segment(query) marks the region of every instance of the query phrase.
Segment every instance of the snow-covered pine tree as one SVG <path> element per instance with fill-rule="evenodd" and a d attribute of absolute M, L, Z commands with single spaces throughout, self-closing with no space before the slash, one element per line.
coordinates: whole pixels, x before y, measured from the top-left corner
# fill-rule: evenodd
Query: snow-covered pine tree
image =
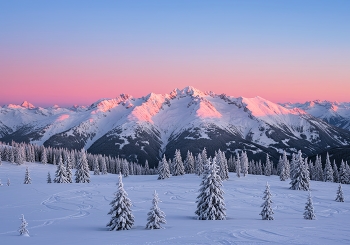
<path fill-rule="evenodd" d="M 102 175 L 106 175 L 108 173 L 107 169 L 106 158 L 104 155 L 101 159 L 101 161 L 100 165 L 101 169 L 100 170 Z"/>
<path fill-rule="evenodd" d="M 122 181 L 122 177 L 121 172 L 119 175 L 118 190 L 119 191 L 115 192 L 115 196 L 113 200 L 110 204 L 112 206 L 108 214 L 112 215 L 111 219 L 107 225 L 108 228 L 109 226 L 110 231 L 116 230 L 130 230 L 134 223 L 134 216 L 133 216 L 131 208 L 132 204 L 125 190 L 124 189 Z"/>
<path fill-rule="evenodd" d="M 1 179 L 0 180 L 0 186 L 2 186 L 3 185 Z"/>
<path fill-rule="evenodd" d="M 280 176 L 281 176 L 282 167 L 283 165 L 283 161 L 281 156 L 279 156 L 279 160 L 277 166 L 277 175 Z"/>
<path fill-rule="evenodd" d="M 21 222 L 21 226 L 19 228 L 18 232 L 19 232 L 21 236 L 29 236 L 29 231 L 27 229 L 28 224 L 25 219 L 23 213 L 21 219 L 20 217 Z"/>
<path fill-rule="evenodd" d="M 10 163 L 15 163 L 15 158 L 14 154 L 15 156 L 14 152 L 14 150 L 15 152 L 14 147 L 9 148 L 12 149 L 10 151 L 10 155 L 9 159 Z"/>
<path fill-rule="evenodd" d="M 348 184 L 349 182 L 349 178 L 348 173 L 344 162 L 342 159 L 341 164 L 339 170 L 339 183 L 344 184 Z"/>
<path fill-rule="evenodd" d="M 7 182 L 7 186 L 10 186 L 10 179 L 8 177 Z"/>
<path fill-rule="evenodd" d="M 310 180 L 315 180 L 314 177 L 315 176 L 314 172 L 315 168 L 313 163 L 310 159 L 309 163 L 309 167 L 308 167 L 310 175 Z"/>
<path fill-rule="evenodd" d="M 31 180 L 30 173 L 28 167 L 26 169 L 25 175 L 24 184 L 31 184 Z"/>
<path fill-rule="evenodd" d="M 333 162 L 333 176 L 334 182 L 339 183 L 339 172 L 337 166 L 335 162 L 335 159 Z"/>
<path fill-rule="evenodd" d="M 208 160 L 206 148 L 204 146 L 204 149 L 202 151 L 201 156 L 203 167 L 207 164 L 207 160 Z"/>
<path fill-rule="evenodd" d="M 218 169 L 214 157 L 213 161 L 208 163 L 205 167 L 205 172 L 204 172 L 198 197 L 196 202 L 197 204 L 197 208 L 195 212 L 198 216 L 198 220 L 222 220 L 226 219 L 226 205 L 225 205 L 222 187 L 222 181 L 218 173 Z"/>
<path fill-rule="evenodd" d="M 341 185 L 340 183 L 337 191 L 337 195 L 335 201 L 340 202 L 344 202 L 343 190 L 342 189 Z"/>
<path fill-rule="evenodd" d="M 52 183 L 50 172 L 48 172 L 47 177 L 47 183 Z"/>
<path fill-rule="evenodd" d="M 54 165 L 56 165 L 56 157 L 54 153 L 52 163 Z"/>
<path fill-rule="evenodd" d="M 315 220 L 316 218 L 314 211 L 314 210 L 311 194 L 309 190 L 308 196 L 307 203 L 306 203 L 304 215 L 304 219 L 311 220 Z"/>
<path fill-rule="evenodd" d="M 196 173 L 198 176 L 202 175 L 204 171 L 204 167 L 201 154 L 199 152 L 196 159 L 197 160 L 196 163 Z"/>
<path fill-rule="evenodd" d="M 181 155 L 180 150 L 177 149 L 175 152 L 175 155 L 173 161 L 173 174 L 171 175 L 175 176 L 184 175 L 185 173 L 184 167 L 183 164 Z"/>
<path fill-rule="evenodd" d="M 332 169 L 331 163 L 330 161 L 328 152 L 327 151 L 326 162 L 324 172 L 324 181 L 327 182 L 334 182 L 333 171 L 333 167 Z"/>
<path fill-rule="evenodd" d="M 129 175 L 129 164 L 127 160 L 125 158 L 122 162 L 122 172 L 124 177 L 128 177 Z"/>
<path fill-rule="evenodd" d="M 285 168 L 285 174 L 286 174 L 285 178 L 288 179 L 290 178 L 290 167 L 289 160 L 288 160 L 286 155 L 286 151 L 284 151 L 282 161 L 283 159 L 283 164 Z"/>
<path fill-rule="evenodd" d="M 158 175 L 158 180 L 165 179 L 170 177 L 170 172 L 168 163 L 164 154 L 163 157 L 162 161 L 159 162 L 158 171 L 159 177 Z"/>
<path fill-rule="evenodd" d="M 148 215 L 146 227 L 148 229 L 158 229 L 162 228 L 161 225 L 162 224 L 166 224 L 165 216 L 164 212 L 160 210 L 159 206 L 158 208 L 158 202 L 159 204 L 160 200 L 155 190 L 154 193 L 152 203 L 153 204 L 150 210 L 147 215 Z"/>
<path fill-rule="evenodd" d="M 301 151 L 299 150 L 297 155 L 293 161 L 293 173 L 294 173 L 292 177 L 291 178 L 291 183 L 290 181 L 291 186 L 290 189 L 295 190 L 301 190 L 308 191 L 309 189 L 309 183 L 310 181 L 308 168 L 308 164 L 304 162 Z"/>
<path fill-rule="evenodd" d="M 43 164 L 47 164 L 48 160 L 47 162 L 47 156 L 46 149 L 44 146 L 43 149 L 41 153 L 41 163 Z"/>
<path fill-rule="evenodd" d="M 187 154 L 187 156 L 184 162 L 185 172 L 186 174 L 190 174 L 194 173 L 194 159 L 192 154 L 188 149 Z"/>
<path fill-rule="evenodd" d="M 243 151 L 241 155 L 241 173 L 242 173 L 244 177 L 248 174 L 249 162 L 247 155 L 245 151 Z"/>
<path fill-rule="evenodd" d="M 75 173 L 75 182 L 78 183 L 90 183 L 90 175 L 89 170 L 88 163 L 84 149 L 81 149 L 81 152 L 80 152 L 77 164 L 77 169 Z"/>
<path fill-rule="evenodd" d="M 62 158 L 60 155 L 59 158 L 56 172 L 55 173 L 54 183 L 68 183 L 66 169 L 64 165 L 63 166 Z"/>
<path fill-rule="evenodd" d="M 69 155 L 68 154 L 66 160 L 65 158 L 65 163 L 63 164 L 65 168 L 66 172 L 67 183 L 73 183 L 72 176 L 71 160 Z"/>
<path fill-rule="evenodd" d="M 283 159 L 280 164 L 280 171 L 279 176 L 281 181 L 284 181 L 288 178 L 286 178 L 287 176 L 286 171 L 286 167 L 284 165 Z"/>
<path fill-rule="evenodd" d="M 240 177 L 241 169 L 240 156 L 238 150 L 236 153 L 236 176 L 239 177 Z"/>
<path fill-rule="evenodd" d="M 227 160 L 224 153 L 219 149 L 215 156 L 217 165 L 218 165 L 219 169 L 219 174 L 222 180 L 226 180 L 229 179 Z"/>
<path fill-rule="evenodd" d="M 94 156 L 93 165 L 94 175 L 99 175 L 100 173 L 99 165 L 97 156 Z"/>
<path fill-rule="evenodd" d="M 272 166 L 270 161 L 269 156 L 270 155 L 266 154 L 266 159 L 265 170 L 264 172 L 265 176 L 271 176 L 271 172 Z"/>
<path fill-rule="evenodd" d="M 323 169 L 322 165 L 321 156 L 318 156 L 317 154 L 314 168 L 314 180 L 319 181 L 323 181 Z"/>
<path fill-rule="evenodd" d="M 261 160 L 260 159 L 257 163 L 257 175 L 262 175 L 263 173 Z"/>
<path fill-rule="evenodd" d="M 270 191 L 270 187 L 267 181 L 266 186 L 266 188 L 264 192 L 264 195 L 263 200 L 265 200 L 263 204 L 260 206 L 263 208 L 260 214 L 261 215 L 263 220 L 272 220 L 274 219 L 273 216 L 274 213 L 271 204 L 273 203 L 271 199 L 271 195 L 272 196 Z"/>
<path fill-rule="evenodd" d="M 144 170 L 145 168 L 144 173 L 145 175 L 149 175 L 150 174 L 150 170 L 148 161 L 146 158 L 145 165 Z"/>

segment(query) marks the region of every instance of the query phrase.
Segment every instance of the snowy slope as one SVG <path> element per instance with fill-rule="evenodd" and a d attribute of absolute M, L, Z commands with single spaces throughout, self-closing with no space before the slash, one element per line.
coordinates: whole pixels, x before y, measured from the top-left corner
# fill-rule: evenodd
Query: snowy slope
<path fill-rule="evenodd" d="M 305 111 L 309 114 L 317 118 L 320 118 L 331 124 L 345 129 L 350 130 L 350 102 L 345 102 L 341 103 L 337 102 L 324 101 L 314 100 L 316 101 L 311 101 L 303 103 L 286 103 L 281 105 L 287 108 L 299 108 Z"/>
<path fill-rule="evenodd" d="M 223 182 L 225 202 L 227 209 L 227 220 L 219 221 L 196 220 L 194 212 L 196 207 L 195 203 L 201 178 L 194 175 L 177 176 L 166 180 L 157 180 L 155 176 L 130 176 L 123 179 L 125 189 L 133 204 L 132 210 L 135 217 L 135 224 L 131 230 L 123 231 L 107 231 L 106 225 L 110 218 L 108 214 L 113 194 L 117 189 L 117 176 L 112 174 L 96 176 L 92 175 L 90 184 L 46 184 L 47 171 L 55 172 L 54 166 L 31 163 L 19 166 L 4 162 L 0 169 L 0 177 L 3 183 L 10 177 L 11 186 L 0 186 L 1 197 L 0 202 L 0 244 L 33 244 L 37 245 L 48 244 L 142 244 L 349 244 L 350 194 L 350 185 L 343 185 L 345 203 L 339 203 L 334 201 L 338 184 L 310 181 L 317 220 L 304 220 L 303 215 L 307 192 L 290 190 L 288 182 L 280 182 L 277 176 L 250 176 L 239 178 L 230 173 L 230 180 Z M 165 212 L 167 223 L 162 230 L 146 230 L 145 225 L 154 190 L 158 191 L 161 202 L 158 206 Z M 263 221 L 259 215 L 266 181 L 270 183 L 275 220 Z M 29 226 L 30 237 L 19 237 L 17 231 L 19 227 L 21 214 L 24 214 Z M 26 166 L 30 169 L 32 180 L 31 186 L 22 184 Z"/>
<path fill-rule="evenodd" d="M 203 92 L 191 87 L 187 87 L 181 90 L 175 89 L 168 94 L 151 94 L 137 99 L 124 94 L 112 99 L 102 99 L 87 107 L 62 108 L 58 107 L 44 108 L 36 107 L 28 102 L 18 105 L 8 105 L 0 108 L 0 140 L 7 142 L 14 140 L 18 142 L 24 141 L 49 146 L 79 149 L 84 147 L 93 153 L 109 154 L 115 156 L 119 155 L 132 161 L 144 162 L 147 158 L 151 166 L 157 165 L 158 160 L 163 153 L 169 156 L 175 153 L 175 149 L 180 149 L 184 157 L 187 149 L 197 153 L 206 147 L 211 155 L 220 148 L 228 154 L 234 154 L 236 149 L 246 149 L 249 155 L 257 154 L 256 159 L 266 152 L 275 157 L 284 149 L 290 153 L 295 152 L 301 148 L 306 155 L 316 154 L 330 147 L 339 147 L 350 143 L 350 132 L 332 126 L 306 112 L 304 108 L 295 108 L 291 105 L 283 106 L 271 102 L 260 97 L 250 98 L 234 97 L 223 94 L 219 95 L 212 92 Z"/>

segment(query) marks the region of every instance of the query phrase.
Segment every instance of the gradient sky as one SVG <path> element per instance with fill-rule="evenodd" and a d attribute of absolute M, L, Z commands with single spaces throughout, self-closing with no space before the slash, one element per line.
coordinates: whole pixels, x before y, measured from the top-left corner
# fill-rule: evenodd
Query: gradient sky
<path fill-rule="evenodd" d="M 90 1 L 86 0 L 78 1 L 14 1 L 0 1 L 0 105 L 11 103 L 21 103 L 24 99 L 41 106 L 82 104 L 87 105 L 101 98 L 111 98 L 125 92 L 138 98 L 151 92 L 168 93 L 173 89 L 191 85 L 201 90 L 237 96 L 251 97 L 260 96 L 275 102 L 300 102 L 317 99 L 325 100 L 350 101 L 350 1 L 297 0 L 215 1 L 196 0 L 150 1 Z"/>

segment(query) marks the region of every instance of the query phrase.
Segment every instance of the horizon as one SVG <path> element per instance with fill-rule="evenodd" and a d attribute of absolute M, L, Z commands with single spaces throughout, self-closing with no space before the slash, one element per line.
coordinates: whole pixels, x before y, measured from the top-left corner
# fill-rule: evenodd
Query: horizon
<path fill-rule="evenodd" d="M 70 107 L 79 106 L 84 107 L 88 107 L 100 100 L 108 100 L 116 98 L 123 94 L 131 96 L 136 99 L 138 99 L 146 96 L 154 92 L 150 91 L 140 96 L 135 96 L 132 94 L 124 93 L 120 93 L 117 95 L 113 97 L 103 97 L 87 103 L 85 104 L 57 104 L 59 103 L 49 104 L 35 103 L 29 100 L 24 99 L 20 101 L 16 102 L 1 104 L 0 103 L 0 107 L 11 105 L 21 106 L 22 104 L 27 102 L 28 103 L 32 104 L 35 108 L 40 107 L 44 108 L 55 107 L 55 106 L 67 108 Z M 195 87 L 188 85 L 190 86 L 186 86 L 183 88 L 175 88 L 165 93 L 154 93 L 164 95 L 169 94 L 173 91 L 177 89 L 181 91 L 189 87 L 200 91 L 206 93 L 212 92 L 217 95 L 225 94 L 232 97 L 236 98 L 240 98 L 240 97 L 249 99 L 259 97 L 277 104 L 282 104 L 291 103 L 293 104 L 298 103 L 303 104 L 309 102 L 313 102 L 318 101 L 322 102 L 341 103 L 349 103 L 350 101 L 338 101 L 322 100 L 318 99 L 314 100 L 298 101 L 293 102 L 289 101 L 281 102 L 276 102 L 263 97 L 258 95 L 251 97 L 240 96 L 236 96 L 224 93 L 215 93 L 217 92 L 211 90 L 205 91 L 199 89 Z"/>
<path fill-rule="evenodd" d="M 166 1 L 152 0 L 147 2 L 139 0 L 124 2 L 106 1 L 62 1 L 56 2 L 19 0 L 15 2 L 9 1 L 0 1 L 0 22 L 7 24 L 0 26 L 1 37 L 0 42 L 0 105 L 19 104 L 26 100 L 35 105 L 47 107 L 56 104 L 62 106 L 89 105 L 102 98 L 114 98 L 122 93 L 129 94 L 137 98 L 152 92 L 159 94 L 169 93 L 175 88 L 184 88 L 189 84 L 202 91 L 212 91 L 218 94 L 224 93 L 231 96 L 251 98 L 259 96 L 275 103 L 301 103 L 314 100 L 348 102 L 350 87 L 350 33 L 346 31 L 350 29 L 349 1 L 340 0 L 330 1 L 315 0 L 305 1 L 252 0 L 248 1 Z"/>

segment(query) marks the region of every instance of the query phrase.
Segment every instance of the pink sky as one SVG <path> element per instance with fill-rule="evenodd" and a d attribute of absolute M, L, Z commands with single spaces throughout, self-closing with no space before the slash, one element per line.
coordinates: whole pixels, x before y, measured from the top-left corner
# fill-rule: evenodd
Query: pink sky
<path fill-rule="evenodd" d="M 113 98 L 124 92 L 137 98 L 151 92 L 168 93 L 175 88 L 183 88 L 190 85 L 200 90 L 236 96 L 251 97 L 260 96 L 274 102 L 302 102 L 311 100 L 350 101 L 350 28 L 349 1 L 330 2 L 313 0 L 296 2 L 292 1 L 202 1 L 200 5 L 198 1 L 134 1 L 130 2 L 118 1 L 86 2 L 77 0 L 74 4 L 69 1 L 60 2 L 32 2 L 22 1 L 20 5 L 10 1 L 0 2 L 0 23 L 7 23 L 0 26 L 0 105 L 11 103 L 19 104 L 25 99 L 38 106 L 50 106 L 55 104 L 66 106 L 77 104 L 88 105 L 101 98 Z"/>

